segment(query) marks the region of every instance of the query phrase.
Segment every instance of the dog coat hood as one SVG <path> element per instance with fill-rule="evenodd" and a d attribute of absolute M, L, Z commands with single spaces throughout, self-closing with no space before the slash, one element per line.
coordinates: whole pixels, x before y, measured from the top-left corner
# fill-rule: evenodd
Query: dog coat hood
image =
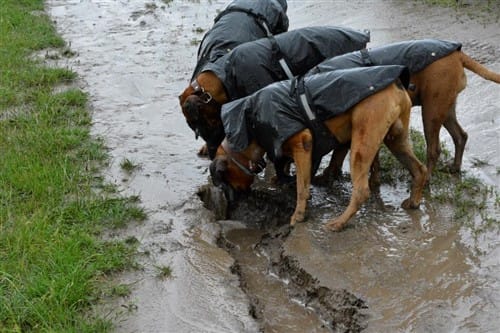
<path fill-rule="evenodd" d="M 273 162 L 281 156 L 281 147 L 288 138 L 306 128 L 308 123 L 307 116 L 298 103 L 293 89 L 296 79 L 273 83 L 249 96 L 222 105 L 221 115 L 227 139 L 232 149 L 236 151 L 244 150 L 254 138 L 264 149 Z M 402 76 L 408 76 L 407 68 L 401 66 L 374 66 L 332 71 L 303 77 L 305 91 L 309 98 L 309 104 L 315 111 L 317 119 L 322 122 L 345 112 L 367 97 L 385 88 Z M 331 149 L 325 149 L 325 154 Z"/>
<path fill-rule="evenodd" d="M 462 44 L 457 42 L 431 39 L 425 39 L 423 40 L 416 40 L 399 42 L 366 50 L 353 52 L 331 58 L 324 61 L 310 71 L 311 74 L 340 69 L 376 65 L 400 65 L 408 67 L 410 73 L 415 73 L 423 69 L 435 61 L 448 55 L 453 52 L 461 49 Z"/>
<path fill-rule="evenodd" d="M 341 27 L 307 27 L 279 34 L 270 38 L 265 38 L 242 44 L 226 55 L 215 62 L 207 65 L 204 70 L 210 70 L 222 81 L 229 99 L 232 100 L 246 96 L 264 87 L 273 82 L 289 79 L 294 76 L 302 75 L 325 59 L 364 48 L 370 39 L 369 33 Z M 280 64 L 280 58 L 285 61 L 292 77 L 288 76 Z"/>
<path fill-rule="evenodd" d="M 198 55 L 197 64 L 193 74 L 192 78 L 196 77 L 207 63 L 212 62 L 227 53 L 239 44 L 265 37 L 269 34 L 276 34 L 288 31 L 289 21 L 286 13 L 287 9 L 287 4 L 286 0 L 234 0 L 215 18 L 214 23 L 211 29 L 207 31 L 198 49 Z"/>

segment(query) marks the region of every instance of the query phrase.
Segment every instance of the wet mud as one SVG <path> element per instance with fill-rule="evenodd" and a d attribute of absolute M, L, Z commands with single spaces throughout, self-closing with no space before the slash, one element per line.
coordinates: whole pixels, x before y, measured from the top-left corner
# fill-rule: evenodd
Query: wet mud
<path fill-rule="evenodd" d="M 248 295 L 250 303 L 250 313 L 260 324 L 261 329 L 266 332 L 358 332 L 366 327 L 368 315 L 365 310 L 367 306 L 364 301 L 345 289 L 334 289 L 321 285 L 320 281 L 303 269 L 294 256 L 286 253 L 283 245 L 293 229 L 289 224 L 289 216 L 293 213 L 295 190 L 293 184 L 278 188 L 270 188 L 265 180 L 261 180 L 253 191 L 236 201 L 228 204 L 225 200 L 220 200 L 221 193 L 211 185 L 204 185 L 198 193 L 204 203 L 220 214 L 221 220 L 217 221 L 221 228 L 217 243 L 221 248 L 226 250 L 235 260 L 231 271 L 239 277 L 241 289 Z"/>
<path fill-rule="evenodd" d="M 197 44 L 227 0 L 115 1 L 47 0 L 47 11 L 76 56 L 60 59 L 58 65 L 70 67 L 80 75 L 79 85 L 89 94 L 93 117 L 93 134 L 103 138 L 112 160 L 104 176 L 125 195 L 139 195 L 148 215 L 147 221 L 112 233 L 109 237 L 138 240 L 139 246 L 138 267 L 116 277 L 116 282 L 128 285 L 132 293 L 125 297 L 103 300 L 94 314 L 113 320 L 116 332 L 493 332 L 500 331 L 500 321 L 497 315 L 500 304 L 500 244 L 497 227 L 488 227 L 488 221 L 499 219 L 498 204 L 488 202 L 488 217 L 478 213 L 465 222 L 454 218 L 453 205 L 434 201 L 426 196 L 419 210 L 407 211 L 400 208 L 401 201 L 409 194 L 406 180 L 384 185 L 363 206 L 341 233 L 326 232 L 322 226 L 347 206 L 351 189 L 346 162 L 343 177 L 328 186 L 312 186 L 305 222 L 290 229 L 288 220 L 295 206 L 295 187 L 275 186 L 266 175 L 259 179 L 251 193 L 234 203 L 227 203 L 219 190 L 210 184 L 208 169 L 209 161 L 195 156 L 202 143 L 195 140 L 180 111 L 177 96 L 187 85 L 196 61 Z M 338 25 L 371 30 L 371 46 L 402 40 L 421 38 L 441 38 L 461 41 L 465 52 L 500 73 L 500 24 L 490 15 L 470 15 L 460 10 L 424 6 L 420 1 L 289 1 L 290 29 L 315 25 Z M 467 71 L 468 86 L 458 99 L 457 116 L 469 136 L 464 155 L 464 169 L 497 189 L 500 182 L 500 87 Z M 125 158 L 140 166 L 131 174 L 120 169 L 120 162 Z M 410 125 L 421 130 L 420 108 L 414 108 Z M 452 139 L 442 130 L 441 140 L 453 151 Z M 171 267 L 172 277 L 161 276 L 162 267 Z"/>

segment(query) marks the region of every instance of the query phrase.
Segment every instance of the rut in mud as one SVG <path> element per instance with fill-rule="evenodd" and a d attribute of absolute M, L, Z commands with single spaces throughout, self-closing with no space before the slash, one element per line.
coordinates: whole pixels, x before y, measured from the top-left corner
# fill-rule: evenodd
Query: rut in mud
<path fill-rule="evenodd" d="M 296 331 L 305 317 L 316 316 L 317 325 L 307 326 L 338 332 L 358 332 L 366 328 L 368 315 L 366 302 L 344 289 L 334 289 L 321 285 L 320 281 L 306 271 L 294 257 L 285 253 L 283 245 L 293 228 L 289 224 L 289 218 L 293 212 L 295 203 L 295 195 L 293 183 L 281 189 L 270 189 L 263 184 L 236 202 L 228 204 L 220 190 L 210 185 L 201 186 L 198 194 L 206 207 L 214 211 L 222 228 L 217 240 L 217 245 L 227 251 L 236 260 L 231 268 L 232 273 L 239 277 L 241 287 L 248 296 L 250 303 L 249 312 L 260 324 L 262 330 L 266 331 L 274 325 L 279 325 L 270 308 L 274 305 L 267 300 L 269 289 L 279 288 L 284 290 L 279 308 L 286 306 L 300 308 L 292 310 L 298 312 L 290 325 Z M 248 257 L 256 259 L 249 263 Z M 257 285 L 252 288 L 252 283 Z"/>

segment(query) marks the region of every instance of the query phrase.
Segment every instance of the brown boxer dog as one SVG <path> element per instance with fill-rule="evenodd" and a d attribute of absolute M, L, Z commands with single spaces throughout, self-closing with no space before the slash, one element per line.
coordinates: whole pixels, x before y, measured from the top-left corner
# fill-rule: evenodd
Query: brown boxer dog
<path fill-rule="evenodd" d="M 326 228 L 335 231 L 341 230 L 369 196 L 370 192 L 368 181 L 370 167 L 382 143 L 384 143 L 395 156 L 410 173 L 412 177 L 411 195 L 402 204 L 403 209 L 417 208 L 420 204 L 427 173 L 426 167 L 415 157 L 409 142 L 409 125 L 411 101 L 406 91 L 398 80 L 365 98 L 339 115 L 326 119 L 323 123 L 339 145 L 350 143 L 350 162 L 352 185 L 352 192 L 349 205 L 341 215 L 326 224 Z M 214 184 L 222 187 L 226 192 L 230 192 L 229 197 L 234 197 L 234 191 L 239 192 L 249 190 L 256 172 L 259 172 L 262 159 L 265 153 L 271 154 L 257 142 L 261 139 L 265 143 L 269 136 L 259 139 L 256 126 L 246 125 L 249 146 L 240 151 L 235 151 L 228 142 L 230 127 L 226 128 L 228 136 L 218 149 L 215 157 L 210 166 L 210 170 Z M 291 158 L 296 166 L 296 178 L 297 200 L 296 208 L 290 220 L 291 225 L 303 221 L 310 192 L 310 184 L 312 175 L 314 136 L 309 128 L 305 128 L 288 137 L 281 146 L 282 156 Z M 339 95 L 328 95 L 327 101 L 338 99 Z M 271 101 L 273 97 L 265 94 L 265 101 Z"/>
<path fill-rule="evenodd" d="M 364 48 L 369 40 L 369 32 L 342 27 L 330 26 L 318 26 L 297 29 L 259 40 L 245 43 L 237 46 L 230 52 L 213 63 L 206 65 L 200 73 L 192 79 L 189 85 L 178 98 L 184 116 L 189 126 L 195 133 L 196 138 L 201 136 L 207 145 L 208 155 L 213 158 L 217 149 L 225 135 L 220 117 L 220 108 L 227 102 L 244 97 L 274 82 L 292 78 L 298 75 L 302 75 L 325 59 Z"/>
<path fill-rule="evenodd" d="M 422 106 L 422 117 L 424 133 L 427 145 L 427 161 L 428 177 L 429 179 L 440 155 L 439 133 L 442 126 L 448 131 L 453 140 L 455 147 L 455 153 L 453 161 L 447 166 L 447 171 L 451 173 L 458 173 L 461 168 L 464 150 L 468 136 L 458 122 L 456 115 L 456 103 L 458 95 L 465 89 L 467 83 L 464 69 L 468 69 L 485 79 L 493 82 L 500 83 L 500 74 L 492 71 L 471 58 L 461 50 L 461 44 L 457 42 L 433 40 L 428 39 L 394 43 L 378 47 L 361 52 L 355 52 L 326 60 L 311 71 L 313 73 L 363 66 L 382 65 L 399 65 L 408 66 L 410 70 L 410 83 L 412 87 L 408 92 L 414 106 Z M 348 150 L 348 146 L 335 150 L 329 165 L 324 171 L 321 178 L 336 177 L 340 174 L 343 162 Z M 436 60 L 434 50 L 439 52 L 439 48 L 431 45 L 434 43 L 448 43 L 450 52 Z M 428 56 L 428 62 L 421 59 Z M 374 178 L 378 179 L 378 175 L 374 174 Z"/>

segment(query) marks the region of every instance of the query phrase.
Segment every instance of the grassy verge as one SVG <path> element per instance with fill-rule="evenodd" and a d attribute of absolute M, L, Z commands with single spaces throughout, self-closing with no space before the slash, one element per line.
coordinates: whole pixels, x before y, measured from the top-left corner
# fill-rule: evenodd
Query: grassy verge
<path fill-rule="evenodd" d="M 74 88 L 55 94 L 54 87 L 69 83 L 76 78 L 76 74 L 64 68 L 49 68 L 32 56 L 34 52 L 50 48 L 60 49 L 63 55 L 64 41 L 57 35 L 49 19 L 43 12 L 43 0 L 0 0 L 0 332 L 40 331 L 45 332 L 93 332 L 106 331 L 111 325 L 106 319 L 91 316 L 89 309 L 110 288 L 104 284 L 109 274 L 131 266 L 135 249 L 133 243 L 103 241 L 100 234 L 103 230 L 123 225 L 132 219 L 145 219 L 145 214 L 137 204 L 137 198 L 124 198 L 116 195 L 98 174 L 107 157 L 101 141 L 90 136 L 89 132 L 91 121 L 87 108 L 87 95 Z"/>

